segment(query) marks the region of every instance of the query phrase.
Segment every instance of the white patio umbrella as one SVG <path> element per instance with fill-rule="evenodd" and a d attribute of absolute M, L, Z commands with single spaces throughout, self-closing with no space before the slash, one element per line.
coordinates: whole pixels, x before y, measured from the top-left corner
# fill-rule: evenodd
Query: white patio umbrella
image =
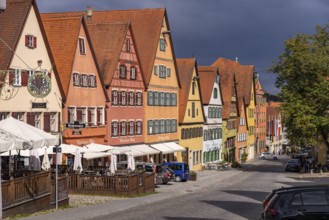
<path fill-rule="evenodd" d="M 41 170 L 40 162 L 40 158 L 39 151 L 36 149 L 31 149 L 30 152 L 30 169 L 33 170 Z"/>
<path fill-rule="evenodd" d="M 44 152 L 44 157 L 42 163 L 42 170 L 48 171 L 50 168 L 50 162 L 48 156 L 47 149 L 45 149 Z"/>
<path fill-rule="evenodd" d="M 125 154 L 128 156 L 127 161 L 127 168 L 131 170 L 132 171 L 136 170 L 135 169 L 135 161 L 133 155 L 130 153 Z"/>
<path fill-rule="evenodd" d="M 18 149 L 35 148 L 39 148 L 45 146 L 49 146 L 56 145 L 58 142 L 58 138 L 42 130 L 32 126 L 26 123 L 11 117 L 8 118 L 0 121 L 0 128 L 4 131 L 9 133 L 14 136 L 27 141 L 28 146 L 25 145 L 21 146 L 17 146 L 14 148 Z"/>
<path fill-rule="evenodd" d="M 78 171 L 79 173 L 83 171 L 82 163 L 82 159 L 81 152 L 79 148 L 77 148 L 74 155 L 74 160 L 73 169 L 74 171 Z"/>
<path fill-rule="evenodd" d="M 0 152 L 8 152 L 6 151 L 17 149 L 15 148 L 24 149 L 27 145 L 28 147 L 28 141 L 26 140 L 21 139 L 1 129 L 0 130 Z"/>
<path fill-rule="evenodd" d="M 110 170 L 111 174 L 114 174 L 117 169 L 117 156 L 114 154 L 111 155 L 111 159 Z"/>

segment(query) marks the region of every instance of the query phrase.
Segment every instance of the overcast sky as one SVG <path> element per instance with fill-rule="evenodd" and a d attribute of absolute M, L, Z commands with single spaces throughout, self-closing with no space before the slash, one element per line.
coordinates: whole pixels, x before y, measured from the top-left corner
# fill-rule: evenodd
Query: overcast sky
<path fill-rule="evenodd" d="M 259 74 L 264 90 L 276 95 L 278 91 L 274 86 L 275 76 L 267 71 L 274 61 L 277 61 L 284 48 L 284 41 L 299 33 L 314 34 L 316 25 L 327 25 L 329 16 L 329 0 L 323 0 L 54 0 L 37 0 L 38 6 L 41 13 L 85 10 L 87 6 L 93 6 L 95 10 L 115 10 L 165 7 L 168 14 L 173 40 L 176 57 L 181 58 L 196 57 L 198 65 L 211 65 L 218 57 L 222 57 L 233 60 L 237 57 L 239 62 L 244 65 L 254 65 L 256 70 Z"/>

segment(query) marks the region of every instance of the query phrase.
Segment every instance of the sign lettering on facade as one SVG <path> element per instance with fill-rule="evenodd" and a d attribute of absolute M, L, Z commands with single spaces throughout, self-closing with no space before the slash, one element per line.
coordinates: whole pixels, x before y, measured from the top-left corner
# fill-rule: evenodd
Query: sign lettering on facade
<path fill-rule="evenodd" d="M 42 103 L 40 103 L 32 102 L 32 108 L 47 108 L 47 103 L 46 102 Z"/>

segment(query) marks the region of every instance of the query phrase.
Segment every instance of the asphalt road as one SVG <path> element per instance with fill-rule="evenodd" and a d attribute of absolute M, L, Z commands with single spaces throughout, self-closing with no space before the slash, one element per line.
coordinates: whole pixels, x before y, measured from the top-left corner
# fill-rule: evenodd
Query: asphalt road
<path fill-rule="evenodd" d="M 194 182 L 190 181 L 183 183 L 174 182 L 159 186 L 156 190 L 156 194 L 148 196 L 108 202 L 92 206 L 82 207 L 74 209 L 61 210 L 45 215 L 31 217 L 26 219 L 91 219 L 95 220 L 114 219 L 167 219 L 165 220 L 188 219 L 194 220 L 203 219 L 225 219 L 229 220 L 252 219 L 259 219 L 262 208 L 262 201 L 273 188 L 284 186 L 325 182 L 329 181 L 329 177 L 313 178 L 307 178 L 299 173 L 288 173 L 284 172 L 284 162 L 289 158 L 283 157 L 278 160 L 261 160 L 257 159 L 251 162 L 244 164 L 244 169 L 233 169 L 226 171 L 204 171 L 198 173 L 198 181 Z"/>

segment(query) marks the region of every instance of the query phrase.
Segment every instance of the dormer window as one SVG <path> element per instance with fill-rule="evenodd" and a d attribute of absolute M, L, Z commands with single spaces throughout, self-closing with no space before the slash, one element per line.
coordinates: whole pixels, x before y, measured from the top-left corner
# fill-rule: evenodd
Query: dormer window
<path fill-rule="evenodd" d="M 85 42 L 84 38 L 79 37 L 79 50 L 81 55 L 85 55 L 86 54 L 85 47 Z"/>
<path fill-rule="evenodd" d="M 31 49 L 33 49 L 37 47 L 37 38 L 34 36 L 30 35 L 26 35 L 25 38 L 25 46 Z"/>

